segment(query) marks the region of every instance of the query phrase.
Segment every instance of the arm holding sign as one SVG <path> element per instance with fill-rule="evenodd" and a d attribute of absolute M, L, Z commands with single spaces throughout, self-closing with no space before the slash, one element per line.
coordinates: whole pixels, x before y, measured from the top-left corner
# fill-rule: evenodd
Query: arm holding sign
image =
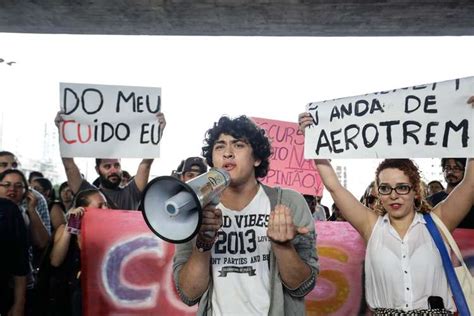
<path fill-rule="evenodd" d="M 474 158 L 468 158 L 463 179 L 449 194 L 447 198 L 433 208 L 433 212 L 437 214 L 448 228 L 452 232 L 459 224 L 469 212 L 474 205 Z M 474 96 L 471 96 L 467 102 L 474 106 Z"/>
<path fill-rule="evenodd" d="M 140 192 L 142 192 L 147 184 L 148 183 L 151 166 L 154 160 L 155 159 L 144 159 L 140 162 L 135 178 L 134 176 L 134 180 Z M 166 124 L 165 116 L 162 112 L 158 112 L 156 116 L 159 123 L 160 134 L 160 140 L 161 140 L 163 132 L 165 128 Z"/>
<path fill-rule="evenodd" d="M 77 194 L 83 180 L 80 171 L 73 158 L 62 157 L 62 161 L 65 171 L 67 178 L 68 185 L 71 190 L 73 194 Z M 60 123 L 64 120 L 62 116 L 64 112 L 58 111 L 55 120 L 55 124 L 58 129 L 58 135 L 59 131 Z"/>
<path fill-rule="evenodd" d="M 325 159 L 315 159 L 314 161 L 324 184 L 326 188 L 330 193 L 334 201 L 340 210 L 345 219 L 357 230 L 366 241 L 369 239 L 373 227 L 377 221 L 378 215 L 374 212 L 365 206 L 350 192 L 342 186 L 329 160 Z M 299 116 L 299 124 L 300 130 L 304 133 L 305 128 L 312 124 L 312 118 L 309 113 L 301 113 Z"/>

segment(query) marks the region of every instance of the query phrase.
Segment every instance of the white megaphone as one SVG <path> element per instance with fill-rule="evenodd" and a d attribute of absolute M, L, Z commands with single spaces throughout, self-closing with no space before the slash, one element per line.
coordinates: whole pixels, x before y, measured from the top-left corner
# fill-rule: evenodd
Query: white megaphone
<path fill-rule="evenodd" d="M 226 170 L 211 168 L 208 172 L 190 180 L 185 183 L 174 177 L 170 176 L 161 176 L 154 179 L 148 184 L 144 190 L 140 208 L 147 224 L 154 234 L 164 240 L 173 243 L 182 243 L 190 240 L 198 233 L 202 220 L 202 209 L 210 203 L 215 204 L 219 204 L 219 194 L 230 184 L 230 175 Z"/>

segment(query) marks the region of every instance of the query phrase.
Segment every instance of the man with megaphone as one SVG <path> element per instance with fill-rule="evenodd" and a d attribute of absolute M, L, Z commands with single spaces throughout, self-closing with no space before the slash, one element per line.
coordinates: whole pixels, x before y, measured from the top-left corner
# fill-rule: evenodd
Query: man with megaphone
<path fill-rule="evenodd" d="M 174 260 L 174 280 L 181 299 L 188 305 L 199 303 L 198 315 L 305 315 L 304 296 L 314 288 L 319 269 L 316 251 L 316 236 L 314 222 L 306 202 L 301 194 L 291 190 L 269 187 L 257 181 L 268 173 L 271 145 L 263 130 L 246 116 L 241 116 L 234 119 L 222 116 L 206 134 L 205 145 L 202 152 L 209 166 L 230 176 L 230 182 L 220 195 L 220 201 L 218 205 L 209 204 L 203 207 L 201 224 L 198 234 L 192 240 L 177 244 Z"/>

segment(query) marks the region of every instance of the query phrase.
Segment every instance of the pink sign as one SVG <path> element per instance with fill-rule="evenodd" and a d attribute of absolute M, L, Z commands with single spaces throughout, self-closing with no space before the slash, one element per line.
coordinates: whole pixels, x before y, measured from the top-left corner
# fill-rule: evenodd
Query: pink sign
<path fill-rule="evenodd" d="M 315 221 L 316 225 L 317 239 L 317 247 L 320 267 L 320 271 L 315 289 L 306 297 L 306 309 L 307 315 L 363 315 L 367 309 L 363 295 L 363 262 L 365 255 L 365 246 L 364 242 L 356 230 L 348 222 L 333 222 Z"/>
<path fill-rule="evenodd" d="M 297 123 L 266 119 L 253 117 L 254 122 L 265 130 L 267 135 L 272 140 L 272 147 L 273 151 L 270 162 L 270 168 L 266 177 L 261 180 L 264 183 L 271 186 L 279 186 L 293 189 L 303 194 L 315 195 L 322 196 L 323 185 L 318 173 L 312 161 L 304 159 L 304 136 L 298 129 Z"/>
<path fill-rule="evenodd" d="M 174 245 L 161 240 L 150 232 L 140 212 L 113 210 L 87 209 L 82 221 L 82 251 L 81 249 L 83 304 L 84 315 L 153 315 L 188 316 L 195 315 L 198 306 L 189 307 L 182 303 L 176 291 L 172 277 Z M 363 262 L 365 255 L 365 244 L 355 229 L 348 222 L 326 222 L 316 221 L 317 242 L 320 270 L 315 288 L 305 298 L 307 316 L 328 315 L 342 316 L 351 315 L 368 315 L 368 310 L 365 303 L 363 277 Z M 469 229 L 457 229 L 453 235 L 469 268 L 473 271 L 474 261 L 474 231 Z"/>

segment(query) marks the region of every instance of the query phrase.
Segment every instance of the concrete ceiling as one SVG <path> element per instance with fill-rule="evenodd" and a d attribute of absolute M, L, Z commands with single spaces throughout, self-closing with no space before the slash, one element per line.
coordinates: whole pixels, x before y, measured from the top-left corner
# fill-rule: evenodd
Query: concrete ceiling
<path fill-rule="evenodd" d="M 423 0 L 264 0 L 95 0 L 0 0 L 0 32 L 31 33 L 102 34 L 147 35 L 192 35 L 263 36 L 429 36 L 474 35 L 474 1 Z"/>

